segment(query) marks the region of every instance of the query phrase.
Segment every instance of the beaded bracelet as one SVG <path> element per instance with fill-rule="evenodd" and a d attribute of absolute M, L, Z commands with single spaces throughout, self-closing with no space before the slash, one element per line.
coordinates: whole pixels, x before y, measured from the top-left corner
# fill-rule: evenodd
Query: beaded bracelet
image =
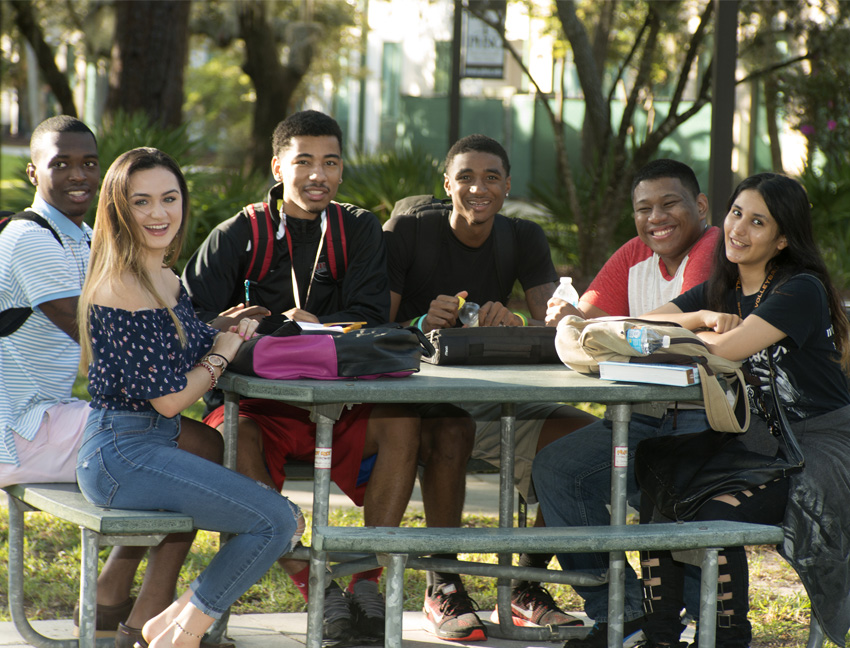
<path fill-rule="evenodd" d="M 522 314 L 518 312 L 514 312 L 513 314 L 517 316 L 521 321 L 522 322 L 521 326 L 528 326 L 528 321 L 526 317 Z"/>
<path fill-rule="evenodd" d="M 210 390 L 214 389 L 217 384 L 217 378 L 213 366 L 203 360 L 194 365 L 195 368 L 200 367 L 204 368 L 210 373 L 211 383 L 209 389 Z"/>

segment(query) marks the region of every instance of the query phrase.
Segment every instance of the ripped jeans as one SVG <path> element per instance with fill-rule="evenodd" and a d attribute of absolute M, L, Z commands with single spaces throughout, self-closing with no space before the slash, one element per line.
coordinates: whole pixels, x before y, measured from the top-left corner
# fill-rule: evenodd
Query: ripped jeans
<path fill-rule="evenodd" d="M 284 554 L 297 542 L 296 532 L 301 514 L 300 509 L 280 494 L 250 478 L 179 449 L 177 443 L 180 427 L 180 417 L 167 418 L 155 412 L 137 412 L 96 409 L 89 416 L 82 445 L 79 451 L 76 474 L 80 489 L 87 500 L 98 506 L 137 510 L 162 510 L 178 512 L 192 517 L 196 528 L 234 534 L 191 585 L 192 603 L 205 614 L 218 618 Z"/>

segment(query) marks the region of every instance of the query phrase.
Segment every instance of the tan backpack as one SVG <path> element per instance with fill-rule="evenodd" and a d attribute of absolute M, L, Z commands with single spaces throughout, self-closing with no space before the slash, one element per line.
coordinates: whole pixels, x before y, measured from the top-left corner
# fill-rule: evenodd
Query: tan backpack
<path fill-rule="evenodd" d="M 604 361 L 679 364 L 693 364 L 698 368 L 703 394 L 703 402 L 710 425 L 716 431 L 741 433 L 748 429 L 750 418 L 749 404 L 740 362 L 726 359 L 709 352 L 704 342 L 694 333 L 676 324 L 630 318 L 608 317 L 585 320 L 575 316 L 567 316 L 558 324 L 555 344 L 558 355 L 565 364 L 577 372 L 590 375 L 599 373 L 598 362 Z M 659 349 L 648 355 L 642 355 L 627 342 L 626 331 L 632 328 L 648 326 L 660 335 L 670 337 L 669 347 Z"/>

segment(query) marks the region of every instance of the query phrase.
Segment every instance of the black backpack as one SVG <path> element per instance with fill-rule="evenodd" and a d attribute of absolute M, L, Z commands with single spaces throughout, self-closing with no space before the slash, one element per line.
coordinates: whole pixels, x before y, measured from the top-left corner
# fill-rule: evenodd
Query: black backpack
<path fill-rule="evenodd" d="M 18 308 L 13 308 L 0 312 L 0 337 L 4 337 L 13 333 L 22 326 L 33 312 L 31 308 L 27 307 L 22 307 Z M 6 211 L 0 212 L 0 235 L 11 220 L 28 220 L 37 224 L 51 233 L 60 245 L 64 246 L 58 234 L 51 226 L 46 219 L 34 212 L 29 210 L 22 211 L 24 212 L 17 213 Z"/>
<path fill-rule="evenodd" d="M 432 253 L 437 247 L 441 235 L 449 225 L 449 217 L 452 211 L 451 199 L 441 200 L 431 195 L 417 195 L 404 198 L 396 202 L 391 213 L 391 218 L 398 215 L 422 215 L 430 213 L 439 213 L 442 218 L 425 218 L 417 219 L 417 229 L 415 259 L 411 267 L 420 269 L 413 273 L 412 284 L 418 290 L 425 285 L 436 272 L 440 256 Z M 517 275 L 516 246 L 516 235 L 510 219 L 506 217 L 496 217 L 493 228 L 495 253 L 500 262 L 496 264 L 496 272 L 501 294 L 508 295 L 513 290 L 514 279 Z M 421 255 L 428 253 L 432 263 L 418 263 Z"/>

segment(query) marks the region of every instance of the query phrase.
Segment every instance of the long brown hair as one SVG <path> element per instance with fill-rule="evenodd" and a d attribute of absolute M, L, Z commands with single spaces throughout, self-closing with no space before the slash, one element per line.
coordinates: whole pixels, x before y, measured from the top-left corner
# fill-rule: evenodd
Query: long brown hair
<path fill-rule="evenodd" d="M 181 343 L 185 343 L 185 334 L 176 315 L 156 289 L 144 263 L 146 245 L 142 229 L 132 214 L 129 198 L 131 176 L 138 171 L 161 167 L 171 172 L 177 180 L 181 191 L 182 219 L 179 229 L 167 250 L 164 260 L 164 267 L 172 267 L 180 254 L 185 237 L 189 213 L 189 200 L 187 184 L 179 165 L 169 155 L 155 148 L 144 147 L 131 150 L 118 157 L 108 169 L 100 191 L 88 270 L 79 301 L 77 314 L 83 367 L 91 361 L 92 353 L 89 319 L 94 295 L 98 288 L 107 283 L 118 282 L 125 273 L 132 274 L 158 307 L 167 309 L 177 329 Z"/>

